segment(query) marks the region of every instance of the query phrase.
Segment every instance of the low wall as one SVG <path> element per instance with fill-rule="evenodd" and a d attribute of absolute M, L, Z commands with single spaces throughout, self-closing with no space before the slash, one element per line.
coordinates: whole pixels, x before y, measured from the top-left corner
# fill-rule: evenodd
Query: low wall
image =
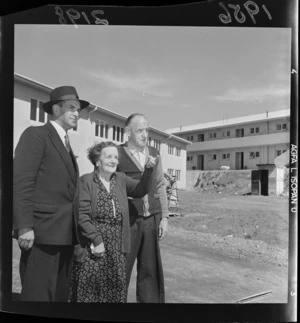
<path fill-rule="evenodd" d="M 209 170 L 205 171 L 197 170 L 188 170 L 186 173 L 186 189 L 208 190 L 219 191 L 229 191 L 233 193 L 244 194 L 251 194 L 251 174 L 252 170 Z M 281 179 L 283 188 L 283 192 L 280 193 L 286 194 L 288 192 L 289 170 L 288 168 L 284 169 L 283 178 Z M 270 173 L 269 182 L 269 194 L 271 195 L 276 194 L 276 179 Z"/>
<path fill-rule="evenodd" d="M 186 180 L 186 189 L 215 190 L 222 190 L 229 189 L 234 191 L 238 191 L 239 193 L 246 194 L 251 192 L 251 170 L 214 170 L 206 171 L 196 170 L 187 171 Z"/>

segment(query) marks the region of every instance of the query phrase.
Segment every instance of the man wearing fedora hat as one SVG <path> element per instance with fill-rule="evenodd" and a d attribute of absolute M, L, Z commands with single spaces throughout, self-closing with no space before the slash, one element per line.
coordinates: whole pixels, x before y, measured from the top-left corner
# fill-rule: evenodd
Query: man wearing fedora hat
<path fill-rule="evenodd" d="M 50 115 L 50 121 L 42 126 L 32 126 L 26 129 L 22 134 L 15 150 L 14 165 L 14 181 L 13 190 L 14 194 L 13 217 L 13 228 L 21 250 L 20 273 L 22 285 L 21 300 L 28 301 L 67 301 L 68 295 L 68 283 L 74 246 L 77 242 L 78 182 L 79 173 L 77 163 L 69 143 L 68 130 L 77 126 L 80 110 L 88 106 L 89 102 L 80 100 L 75 88 L 71 86 L 62 86 L 52 90 L 50 94 L 50 101 L 43 105 L 44 111 Z"/>

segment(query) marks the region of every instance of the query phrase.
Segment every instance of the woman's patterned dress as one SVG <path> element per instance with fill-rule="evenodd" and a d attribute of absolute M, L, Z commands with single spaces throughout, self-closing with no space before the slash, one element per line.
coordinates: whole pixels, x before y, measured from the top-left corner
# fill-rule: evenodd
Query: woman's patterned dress
<path fill-rule="evenodd" d="M 95 173 L 95 177 L 98 185 L 98 193 L 97 206 L 95 211 L 92 215 L 92 219 L 97 231 L 101 233 L 105 249 L 105 255 L 103 259 L 93 256 L 89 247 L 87 253 L 83 262 L 74 261 L 71 278 L 69 301 L 74 302 L 117 302 L 122 303 L 126 302 L 126 289 L 125 266 L 125 255 L 122 251 L 122 215 L 120 206 L 115 193 L 116 177 L 113 175 L 110 182 L 110 194 L 106 189 Z"/>

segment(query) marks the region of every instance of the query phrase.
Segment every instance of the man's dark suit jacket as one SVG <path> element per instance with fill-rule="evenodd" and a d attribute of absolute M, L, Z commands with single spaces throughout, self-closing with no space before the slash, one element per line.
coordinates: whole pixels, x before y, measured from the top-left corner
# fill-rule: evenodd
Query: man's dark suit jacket
<path fill-rule="evenodd" d="M 35 243 L 54 245 L 69 245 L 77 243 L 76 231 L 78 215 L 78 167 L 73 153 L 68 153 L 55 128 L 49 122 L 43 126 L 31 127 L 27 128 L 23 133 L 15 150 L 14 164 L 13 207 L 13 227 L 15 231 L 22 228 L 33 228 L 35 236 Z"/>

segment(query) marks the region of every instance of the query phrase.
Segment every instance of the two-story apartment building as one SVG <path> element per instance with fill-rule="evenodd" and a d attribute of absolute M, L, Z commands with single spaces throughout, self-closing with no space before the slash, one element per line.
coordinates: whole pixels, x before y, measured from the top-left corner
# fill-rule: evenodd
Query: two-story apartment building
<path fill-rule="evenodd" d="M 77 128 L 69 131 L 70 141 L 79 166 L 80 174 L 82 174 L 93 171 L 93 166 L 87 158 L 86 150 L 96 142 L 107 141 L 112 141 L 119 145 L 126 141 L 127 137 L 124 131 L 124 125 L 126 117 L 95 104 L 91 103 L 89 107 L 81 111 Z M 47 122 L 49 116 L 42 110 L 42 103 L 48 101 L 52 88 L 48 86 L 15 73 L 14 82 L 14 149 L 19 139 L 21 134 L 27 127 L 41 125 Z M 149 145 L 156 147 L 160 153 L 162 161 L 163 171 L 169 173 L 177 178 L 177 188 L 185 188 L 186 182 L 186 156 L 187 146 L 190 142 L 183 138 L 178 137 L 152 127 L 149 128 Z M 89 99 L 84 97 L 88 101 Z"/>
<path fill-rule="evenodd" d="M 270 112 L 230 119 L 226 119 L 219 121 L 176 128 L 165 131 L 180 137 L 192 142 L 192 145 L 187 147 L 187 170 L 210 170 L 219 169 L 223 166 L 228 166 L 232 169 L 255 169 L 257 164 L 273 164 L 276 157 L 288 150 L 290 139 L 290 110 L 279 110 L 281 111 Z"/>

